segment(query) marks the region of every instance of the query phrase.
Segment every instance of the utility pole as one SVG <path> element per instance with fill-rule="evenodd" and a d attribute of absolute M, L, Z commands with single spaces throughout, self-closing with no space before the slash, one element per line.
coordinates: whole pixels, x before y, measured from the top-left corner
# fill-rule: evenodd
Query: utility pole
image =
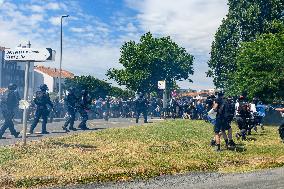
<path fill-rule="evenodd" d="M 29 90 L 29 75 L 30 65 L 30 61 L 27 61 L 25 67 L 25 78 L 24 95 L 24 101 L 27 101 L 28 100 Z M 24 108 L 23 115 L 23 137 L 22 135 L 23 140 L 23 144 L 24 146 L 26 145 L 26 141 L 27 125 L 27 108 Z M 30 40 L 27 47 L 28 48 L 30 48 L 31 47 Z"/>
<path fill-rule="evenodd" d="M 59 77 L 59 98 L 61 101 L 62 97 L 62 88 L 61 84 L 62 76 L 62 46 L 63 30 L 63 25 L 62 27 L 63 18 L 68 17 L 70 16 L 68 15 L 65 15 L 61 16 L 61 29 L 60 44 L 60 62 Z"/>

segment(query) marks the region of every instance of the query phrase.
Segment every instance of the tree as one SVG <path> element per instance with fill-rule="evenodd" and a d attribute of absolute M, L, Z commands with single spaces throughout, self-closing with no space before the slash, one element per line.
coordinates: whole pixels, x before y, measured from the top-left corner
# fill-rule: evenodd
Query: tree
<path fill-rule="evenodd" d="M 239 51 L 236 61 L 237 69 L 236 67 L 236 72 L 232 73 L 230 77 L 233 84 L 230 90 L 231 93 L 240 93 L 243 91 L 247 91 L 250 98 L 259 97 L 262 101 L 267 102 L 272 102 L 276 100 L 284 100 L 284 32 L 277 34 L 264 34 L 258 37 L 255 41 L 251 42 L 242 42 Z"/>
<path fill-rule="evenodd" d="M 124 90 L 118 87 L 112 87 L 110 92 L 109 93 L 110 96 L 119 97 L 125 99 L 127 99 L 135 96 L 135 93 L 132 91 L 128 90 Z"/>
<path fill-rule="evenodd" d="M 194 57 L 188 53 L 186 51 L 184 48 L 180 47 L 174 42 L 172 41 L 170 37 L 154 38 L 150 32 L 148 32 L 142 36 L 139 43 L 132 41 L 126 42 L 121 48 L 121 56 L 118 62 L 123 65 L 124 69 L 110 69 L 107 74 L 108 77 L 117 81 L 119 85 L 125 85 L 129 89 L 134 91 L 145 92 L 150 92 L 157 91 L 157 84 L 159 80 L 167 80 L 168 84 L 174 85 L 175 80 L 188 79 L 191 81 L 189 77 L 193 72 L 193 61 Z"/>
<path fill-rule="evenodd" d="M 213 77 L 215 86 L 219 88 L 227 88 L 232 85 L 228 75 L 236 71 L 236 62 L 237 52 L 241 42 L 247 42 L 255 40 L 257 36 L 266 33 L 278 33 L 279 29 L 278 27 L 281 22 L 281 18 L 284 8 L 284 4 L 283 0 L 229 0 L 229 11 L 215 35 L 215 39 L 211 48 L 211 57 L 208 63 L 210 69 L 207 74 L 208 76 Z"/>
<path fill-rule="evenodd" d="M 74 87 L 76 90 L 77 95 L 82 90 L 88 90 L 92 98 L 98 98 L 100 97 L 105 98 L 106 96 L 125 97 L 131 97 L 131 91 L 126 91 L 117 87 L 113 87 L 108 83 L 104 81 L 98 79 L 92 76 L 75 76 L 74 78 L 70 79 L 66 79 L 65 84 L 67 91 L 70 87 Z"/>

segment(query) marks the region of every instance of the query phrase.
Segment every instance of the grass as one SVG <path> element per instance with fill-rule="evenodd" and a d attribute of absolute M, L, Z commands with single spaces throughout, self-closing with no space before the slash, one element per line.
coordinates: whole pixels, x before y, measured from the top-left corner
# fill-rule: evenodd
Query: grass
<path fill-rule="evenodd" d="M 88 132 L 62 137 L 44 139 L 41 141 L 29 142 L 26 148 L 17 145 L 0 148 L 0 187 L 28 187 L 48 185 L 63 185 L 75 183 L 103 182 L 108 181 L 127 180 L 139 178 L 148 178 L 165 174 L 169 174 L 182 173 L 190 171 L 241 172 L 250 171 L 267 168 L 280 167 L 284 165 L 284 148 L 278 136 L 277 127 L 266 127 L 266 129 L 250 136 L 248 141 L 237 141 L 238 147 L 236 151 L 231 151 L 225 150 L 220 153 L 216 153 L 208 144 L 212 136 L 212 126 L 202 121 L 179 120 L 157 123 L 153 123 L 146 126 L 137 126 L 124 129 L 109 129 L 97 132 Z"/>

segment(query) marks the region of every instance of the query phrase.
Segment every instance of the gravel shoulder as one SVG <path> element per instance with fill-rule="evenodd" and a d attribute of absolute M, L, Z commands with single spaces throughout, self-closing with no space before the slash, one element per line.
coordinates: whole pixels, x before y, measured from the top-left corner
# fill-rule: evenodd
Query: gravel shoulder
<path fill-rule="evenodd" d="M 79 185 L 63 187 L 51 188 L 56 189 L 62 188 L 67 189 L 94 189 L 92 188 L 101 189 L 167 189 L 171 188 L 178 189 L 188 189 L 192 188 L 197 189 L 208 189 L 212 188 L 217 189 L 225 189 L 229 188 L 232 189 L 236 189 L 240 188 L 245 189 L 284 189 L 284 168 L 278 168 L 276 169 L 264 170 L 256 172 L 235 174 L 206 173 L 192 173 L 177 175 L 172 175 L 162 176 L 152 179 L 145 181 L 138 181 L 114 183 L 99 184 Z"/>

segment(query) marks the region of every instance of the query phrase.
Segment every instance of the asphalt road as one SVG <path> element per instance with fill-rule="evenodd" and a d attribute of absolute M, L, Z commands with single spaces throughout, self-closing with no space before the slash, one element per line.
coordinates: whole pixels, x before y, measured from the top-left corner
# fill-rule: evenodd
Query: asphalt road
<path fill-rule="evenodd" d="M 277 168 L 279 169 L 274 169 L 242 174 L 230 174 L 208 173 L 192 173 L 181 175 L 171 175 L 158 177 L 147 181 L 135 181 L 129 182 L 111 183 L 101 184 L 79 185 L 74 186 L 51 188 L 54 189 L 60 189 L 58 188 L 67 189 L 192 189 L 246 189 L 284 189 L 284 168 Z"/>
<path fill-rule="evenodd" d="M 106 121 L 102 119 L 88 120 L 87 124 L 90 129 L 91 130 L 85 131 L 79 130 L 74 132 L 74 131 L 67 133 L 62 129 L 64 122 L 63 120 L 57 122 L 49 123 L 47 125 L 47 130 L 51 133 L 47 135 L 43 135 L 39 132 L 41 132 L 41 123 L 39 123 L 35 129 L 35 133 L 31 135 L 28 135 L 27 140 L 28 141 L 35 140 L 39 140 L 43 138 L 68 135 L 80 132 L 89 132 L 110 128 L 120 128 L 132 126 L 137 124 L 135 123 L 135 119 L 117 118 L 112 118 L 108 121 Z M 5 139 L 0 139 L 0 146 L 10 145 L 13 144 L 18 143 L 22 141 L 21 135 L 20 134 L 20 138 L 16 138 L 12 135 L 11 137 L 10 132 L 8 128 L 3 136 L 7 138 Z M 17 131 L 22 131 L 22 124 L 15 124 L 15 127 Z M 140 119 L 138 125 L 140 125 L 143 123 L 143 119 Z M 80 121 L 76 121 L 74 127 L 78 126 Z M 149 120 L 149 122 L 154 121 L 158 121 L 158 119 L 152 119 L 154 120 Z M 30 126 L 30 124 L 29 123 L 28 126 L 28 130 Z"/>

